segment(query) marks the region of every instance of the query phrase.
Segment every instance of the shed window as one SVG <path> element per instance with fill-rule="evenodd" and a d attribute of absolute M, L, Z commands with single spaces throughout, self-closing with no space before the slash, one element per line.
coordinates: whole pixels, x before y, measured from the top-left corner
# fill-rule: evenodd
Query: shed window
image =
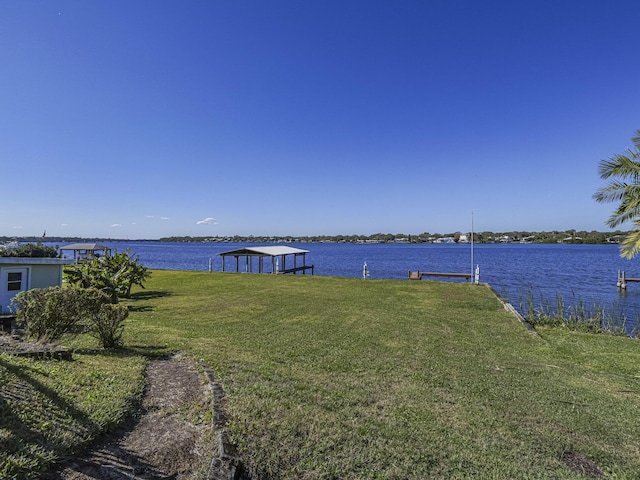
<path fill-rule="evenodd" d="M 22 272 L 9 272 L 8 275 L 8 283 L 7 287 L 8 291 L 20 291 L 22 286 Z"/>

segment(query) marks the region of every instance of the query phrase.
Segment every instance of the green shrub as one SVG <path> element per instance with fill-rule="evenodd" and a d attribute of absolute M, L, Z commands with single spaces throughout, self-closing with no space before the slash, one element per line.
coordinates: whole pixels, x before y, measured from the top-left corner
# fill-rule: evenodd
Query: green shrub
<path fill-rule="evenodd" d="M 108 303 L 101 305 L 99 310 L 91 318 L 92 325 L 89 332 L 98 340 L 103 348 L 113 348 L 123 346 L 122 338 L 124 327 L 123 322 L 128 316 L 128 309 L 125 305 Z"/>
<path fill-rule="evenodd" d="M 61 257 L 57 247 L 49 246 L 45 246 L 38 242 L 37 244 L 29 243 L 12 248 L 0 249 L 0 257 L 17 257 L 40 258 L 54 258 Z"/>
<path fill-rule="evenodd" d="M 144 282 L 152 274 L 129 250 L 123 252 L 96 258 L 91 261 L 70 266 L 65 269 L 65 273 L 70 284 L 81 288 L 96 288 L 109 295 L 112 303 L 117 303 L 121 297 L 130 298 L 132 286 L 137 285 L 144 288 Z"/>
<path fill-rule="evenodd" d="M 34 289 L 20 293 L 14 298 L 13 303 L 18 306 L 17 315 L 17 320 L 25 324 L 27 337 L 44 343 L 55 341 L 73 329 L 86 315 L 85 299 L 78 291 L 57 287 L 50 287 L 43 289 Z"/>
<path fill-rule="evenodd" d="M 112 304 L 108 295 L 96 289 L 84 289 L 51 287 L 43 289 L 35 289 L 22 292 L 15 297 L 14 302 L 18 307 L 17 314 L 17 320 L 26 325 L 27 337 L 43 343 L 56 341 L 64 335 L 73 331 L 87 331 L 99 341 L 102 347 L 110 348 L 122 345 L 123 322 L 128 316 L 127 306 Z"/>

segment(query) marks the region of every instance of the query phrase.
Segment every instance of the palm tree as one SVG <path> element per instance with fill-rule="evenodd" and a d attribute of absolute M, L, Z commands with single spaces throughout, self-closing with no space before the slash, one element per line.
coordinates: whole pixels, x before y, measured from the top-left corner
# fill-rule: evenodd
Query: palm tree
<path fill-rule="evenodd" d="M 599 167 L 600 178 L 610 181 L 605 186 L 600 188 L 593 196 L 598 203 L 620 202 L 619 206 L 607 220 L 607 224 L 611 229 L 629 221 L 633 223 L 635 228 L 628 234 L 621 244 L 621 256 L 630 259 L 640 252 L 640 130 L 637 130 L 632 138 L 633 148 L 628 150 L 623 154 L 618 154 L 601 161 Z"/>

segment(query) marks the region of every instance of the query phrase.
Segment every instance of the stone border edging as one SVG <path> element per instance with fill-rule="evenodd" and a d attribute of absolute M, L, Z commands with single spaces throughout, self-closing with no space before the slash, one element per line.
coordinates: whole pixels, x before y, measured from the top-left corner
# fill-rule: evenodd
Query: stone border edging
<path fill-rule="evenodd" d="M 212 459 L 207 480 L 238 480 L 250 478 L 246 473 L 242 463 L 238 456 L 235 446 L 229 441 L 226 427 L 226 417 L 222 403 L 225 396 L 225 393 L 221 383 L 216 380 L 213 372 L 210 367 L 201 362 L 201 366 L 205 376 L 209 383 L 209 388 L 212 394 L 212 408 L 213 412 L 212 427 L 216 434 L 217 442 L 217 455 Z"/>
<path fill-rule="evenodd" d="M 534 328 L 517 310 L 513 305 L 508 302 L 504 301 L 498 293 L 487 283 L 483 283 L 497 298 L 502 304 L 505 310 L 513 314 L 528 331 L 534 335 L 539 336 L 538 332 Z"/>

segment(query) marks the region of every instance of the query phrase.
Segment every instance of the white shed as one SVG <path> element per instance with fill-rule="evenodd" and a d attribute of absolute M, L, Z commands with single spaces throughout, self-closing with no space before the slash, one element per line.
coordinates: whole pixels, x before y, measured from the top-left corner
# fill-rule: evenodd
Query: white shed
<path fill-rule="evenodd" d="M 72 259 L 54 258 L 0 257 L 0 314 L 10 313 L 10 307 L 11 301 L 19 292 L 37 288 L 44 288 L 62 285 L 63 271 L 64 264 L 65 265 L 74 263 Z"/>

